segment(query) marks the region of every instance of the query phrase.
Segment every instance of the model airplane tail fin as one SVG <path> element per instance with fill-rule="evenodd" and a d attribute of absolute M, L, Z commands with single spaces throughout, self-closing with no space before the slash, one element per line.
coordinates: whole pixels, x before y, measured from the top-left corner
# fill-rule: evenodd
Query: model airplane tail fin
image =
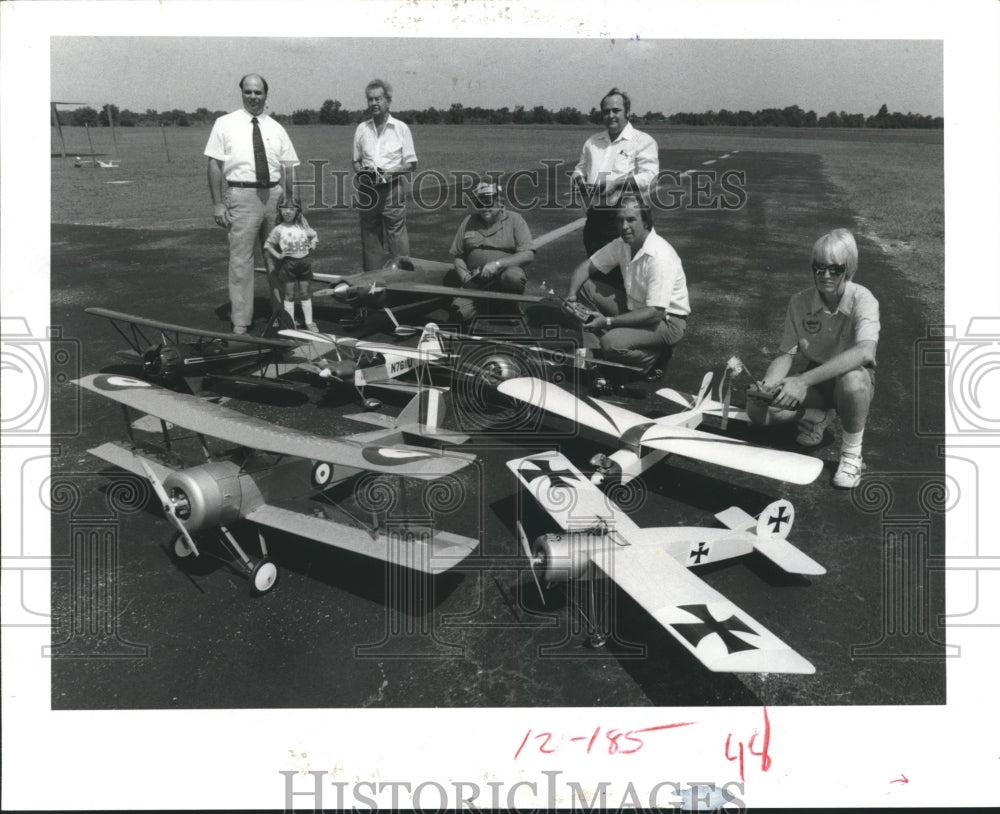
<path fill-rule="evenodd" d="M 695 409 L 699 409 L 708 397 L 713 376 L 712 372 L 708 371 L 703 377 L 699 391 L 692 406 Z"/>
<path fill-rule="evenodd" d="M 429 351 L 435 353 L 444 353 L 444 348 L 440 340 L 438 324 L 429 321 L 424 328 L 417 345 L 418 349 L 424 351 Z"/>
<path fill-rule="evenodd" d="M 413 424 L 423 425 L 431 429 L 437 429 L 446 414 L 446 404 L 441 391 L 434 388 L 427 388 L 422 390 L 406 405 L 398 417 L 396 424 L 401 427 Z"/>
<path fill-rule="evenodd" d="M 743 510 L 734 506 L 716 514 L 717 518 L 731 529 L 742 531 L 754 530 L 755 536 L 753 548 L 788 573 L 807 575 L 821 575 L 826 573 L 826 569 L 788 541 L 786 538 L 794 522 L 795 511 L 791 503 L 783 499 L 772 502 L 755 518 Z"/>
<path fill-rule="evenodd" d="M 273 313 L 265 326 L 261 335 L 265 338 L 280 338 L 279 332 L 283 330 L 295 330 L 295 320 L 283 309 Z"/>

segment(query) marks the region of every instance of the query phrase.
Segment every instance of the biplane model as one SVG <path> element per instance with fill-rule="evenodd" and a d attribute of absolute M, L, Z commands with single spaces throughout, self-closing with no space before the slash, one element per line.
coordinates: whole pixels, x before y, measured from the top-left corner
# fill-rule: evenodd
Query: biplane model
<path fill-rule="evenodd" d="M 703 379 L 699 393 L 683 412 L 650 419 L 620 406 L 587 396 L 580 398 L 551 383 L 530 377 L 510 379 L 497 386 L 501 393 L 614 439 L 618 448 L 612 454 L 599 453 L 590 460 L 596 471 L 592 478 L 595 484 L 617 477 L 623 485 L 671 453 L 677 455 L 799 485 L 810 483 L 818 477 L 824 465 L 820 459 L 796 453 L 755 446 L 744 441 L 697 430 L 703 419 L 701 406 L 707 397 L 712 375 L 708 372 Z"/>
<path fill-rule="evenodd" d="M 88 451 L 99 458 L 149 480 L 170 523 L 177 529 L 172 548 L 178 558 L 199 554 L 198 536 L 216 535 L 245 568 L 255 594 L 266 593 L 277 580 L 277 568 L 269 558 L 262 528 L 280 529 L 319 542 L 432 574 L 451 568 L 475 549 L 477 540 L 445 531 L 409 529 L 405 541 L 392 538 L 374 516 L 371 526 L 360 521 L 329 494 L 330 490 L 368 472 L 429 480 L 451 475 L 476 460 L 474 455 L 403 443 L 411 435 L 433 439 L 445 436 L 436 425 L 444 413 L 439 391 L 424 390 L 389 428 L 332 439 L 273 424 L 190 395 L 169 390 L 143 380 L 103 373 L 76 380 L 77 385 L 122 405 L 131 444 L 105 443 Z M 139 449 L 129 425 L 130 408 L 160 419 L 167 455 L 159 457 Z M 199 463 L 179 466 L 169 424 L 191 432 L 200 443 Z M 240 520 L 256 524 L 261 555 L 255 563 L 241 547 L 229 528 Z M 214 452 L 209 449 L 209 436 L 237 448 Z"/>
<path fill-rule="evenodd" d="M 266 328 L 263 336 L 237 335 L 185 326 L 97 307 L 87 307 L 85 312 L 108 320 L 128 345 L 128 349 L 119 351 L 115 354 L 124 361 L 142 366 L 143 375 L 156 382 L 175 388 L 182 384 L 195 394 L 202 388 L 206 377 L 254 386 L 294 387 L 295 383 L 277 381 L 277 377 L 310 361 L 309 350 L 299 343 L 278 338 L 276 334 L 279 325 L 276 321 Z"/>
<path fill-rule="evenodd" d="M 561 453 L 551 450 L 508 461 L 507 466 L 531 496 L 561 528 L 561 532 L 539 535 L 531 544 L 518 521 L 518 535 L 543 602 L 544 598 L 539 575 L 548 583 L 594 578 L 600 571 L 626 592 L 686 649 L 712 671 L 813 674 L 813 665 L 688 569 L 757 551 L 789 573 L 809 576 L 825 574 L 825 569 L 785 539 L 794 521 L 794 510 L 788 500 L 773 501 L 756 519 L 735 505 L 716 515 L 726 528 L 679 527 L 641 528 Z M 592 625 L 591 644 L 601 646 L 606 632 Z M 588 620 L 597 616 L 591 599 L 591 614 L 583 613 Z"/>

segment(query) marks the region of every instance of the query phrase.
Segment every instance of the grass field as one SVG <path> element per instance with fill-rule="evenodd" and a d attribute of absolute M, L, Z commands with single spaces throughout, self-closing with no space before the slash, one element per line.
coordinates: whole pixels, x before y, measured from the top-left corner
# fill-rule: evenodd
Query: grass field
<path fill-rule="evenodd" d="M 730 151 L 818 155 L 830 188 L 817 189 L 817 197 L 836 190 L 855 217 L 854 230 L 883 250 L 891 266 L 909 281 L 916 297 L 925 303 L 928 324 L 943 320 L 944 254 L 943 132 L 934 131 L 828 130 L 777 128 L 693 128 L 658 126 L 646 128 L 659 142 L 662 169 L 689 169 L 676 163 L 686 152 L 715 155 Z M 91 130 L 95 152 L 121 158 L 119 170 L 75 169 L 72 157 L 91 151 L 84 128 L 64 128 L 69 159 L 52 158 L 52 223 L 146 229 L 213 229 L 202 151 L 208 136 L 207 128 L 118 128 L 116 148 L 107 129 Z M 562 174 L 571 169 L 592 126 L 434 126 L 413 127 L 421 169 L 439 172 L 541 170 L 543 161 L 568 163 L 556 171 Z M 331 171 L 348 172 L 353 128 L 313 125 L 288 128 L 308 178 L 312 171 L 307 162 L 322 161 L 325 181 Z M 578 217 L 578 212 L 547 213 L 545 230 L 533 222 L 535 235 Z M 356 216 L 346 210 L 334 214 L 345 236 L 353 234 Z M 413 253 L 441 257 L 447 244 L 443 234 L 441 247 L 413 246 Z M 726 166 L 741 169 L 738 154 Z M 53 130 L 53 155 L 60 147 Z M 330 186 L 323 195 L 329 200 Z"/>

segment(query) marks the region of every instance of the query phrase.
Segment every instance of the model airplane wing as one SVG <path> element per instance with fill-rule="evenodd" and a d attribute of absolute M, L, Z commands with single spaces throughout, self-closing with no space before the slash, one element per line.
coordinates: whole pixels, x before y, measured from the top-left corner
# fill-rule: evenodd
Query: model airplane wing
<path fill-rule="evenodd" d="M 249 334 L 236 335 L 228 333 L 200 329 L 147 318 L 97 307 L 87 307 L 84 312 L 111 320 L 137 326 L 195 337 L 224 340 L 236 346 L 244 345 L 262 348 L 290 350 L 297 346 L 291 341 L 254 336 Z"/>
<path fill-rule="evenodd" d="M 109 374 L 94 374 L 75 381 L 78 386 L 181 427 L 235 444 L 267 452 L 339 464 L 364 470 L 427 478 L 453 473 L 473 461 L 475 456 L 404 445 L 365 444 L 348 438 L 331 439 L 264 421 L 218 405 L 206 403 L 197 397 L 174 392 L 137 379 Z"/>
<path fill-rule="evenodd" d="M 383 284 L 387 291 L 427 294 L 433 294 L 442 296 L 531 303 L 540 303 L 546 298 L 536 295 L 527 295 L 452 286 L 409 282 L 396 282 Z"/>
<path fill-rule="evenodd" d="M 654 547 L 615 547 L 611 558 L 599 557 L 591 558 L 599 567 L 662 625 L 665 629 L 710 670 L 724 672 L 790 673 L 811 674 L 816 671 L 813 665 L 733 603 L 677 562 L 666 552 Z"/>
<path fill-rule="evenodd" d="M 374 535 L 366 530 L 346 525 L 328 517 L 304 513 L 299 509 L 288 506 L 265 504 L 247 514 L 246 519 L 259 524 L 343 549 L 431 574 L 441 573 L 453 567 L 471 553 L 479 543 L 474 539 L 449 532 L 429 528 L 407 527 L 406 539 L 396 539 L 383 529 Z"/>
<path fill-rule="evenodd" d="M 696 411 L 651 419 L 591 397 L 580 398 L 550 383 L 529 376 L 506 380 L 498 386 L 499 392 L 591 428 L 616 439 L 620 447 L 636 450 L 645 447 L 796 484 L 806 484 L 817 478 L 823 467 L 822 460 L 799 454 L 754 446 L 742 441 L 700 431 L 684 425 L 700 422 L 700 414 Z"/>
<path fill-rule="evenodd" d="M 617 531 L 627 536 L 640 533 L 640 529 L 613 501 L 580 472 L 561 452 L 548 451 L 509 461 L 507 466 L 543 509 L 565 530 L 599 527 Z"/>

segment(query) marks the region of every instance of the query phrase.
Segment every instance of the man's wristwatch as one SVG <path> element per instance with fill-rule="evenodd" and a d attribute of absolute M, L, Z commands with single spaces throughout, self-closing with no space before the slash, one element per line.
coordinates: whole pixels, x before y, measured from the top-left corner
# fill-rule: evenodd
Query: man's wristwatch
<path fill-rule="evenodd" d="M 606 327 L 611 329 L 612 325 L 612 321 L 613 323 L 612 317 L 608 316 L 606 318 L 605 316 L 606 322 Z"/>

